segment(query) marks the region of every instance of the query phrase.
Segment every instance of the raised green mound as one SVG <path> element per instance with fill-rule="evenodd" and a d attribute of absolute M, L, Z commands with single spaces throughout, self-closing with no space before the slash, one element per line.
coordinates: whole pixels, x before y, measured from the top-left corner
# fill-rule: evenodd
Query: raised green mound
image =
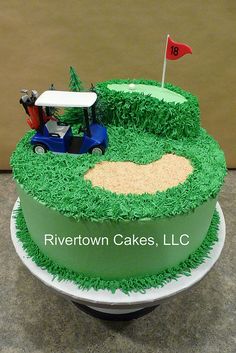
<path fill-rule="evenodd" d="M 108 126 L 109 146 L 104 156 L 96 156 L 88 154 L 79 155 L 59 154 L 48 153 L 41 155 L 33 153 L 30 142 L 33 132 L 27 133 L 19 143 L 11 159 L 13 170 L 14 179 L 22 186 L 25 191 L 47 206 L 57 210 L 63 214 L 78 219 L 84 219 L 100 221 L 105 220 L 128 220 L 163 217 L 186 213 L 200 205 L 211 197 L 216 197 L 223 182 L 226 171 L 224 155 L 217 142 L 201 128 L 197 138 L 184 138 L 177 140 L 166 138 L 161 138 L 155 134 L 136 130 L 134 126 L 129 128 Z M 167 153 L 172 153 L 185 157 L 190 160 L 194 170 L 182 184 L 154 194 L 143 194 L 139 195 L 131 194 L 117 194 L 99 187 L 93 187 L 90 181 L 84 179 L 84 174 L 97 163 L 103 160 L 112 161 L 130 161 L 140 164 L 146 164 L 157 160 Z"/>
<path fill-rule="evenodd" d="M 206 236 L 201 246 L 184 261 L 178 265 L 156 274 L 137 277 L 133 277 L 116 280 L 105 280 L 99 277 L 91 277 L 81 274 L 58 265 L 45 255 L 39 248 L 32 239 L 28 231 L 23 214 L 21 209 L 18 209 L 16 215 L 17 238 L 22 242 L 23 247 L 26 252 L 38 266 L 52 274 L 56 278 L 59 280 L 73 281 L 80 289 L 88 289 L 92 288 L 96 290 L 101 289 L 108 289 L 114 293 L 118 288 L 127 294 L 132 291 L 139 292 L 145 292 L 145 289 L 161 287 L 172 280 L 177 280 L 182 275 L 191 276 L 191 271 L 199 266 L 208 256 L 214 244 L 218 239 L 217 230 L 218 232 L 219 218 L 219 214 L 215 211 L 209 228 Z"/>
<path fill-rule="evenodd" d="M 151 80 L 129 80 L 111 80 L 96 84 L 95 88 L 99 98 L 98 103 L 98 107 L 102 120 L 106 124 L 112 124 L 117 126 L 130 127 L 134 127 L 138 130 L 142 130 L 153 133 L 160 137 L 165 137 L 175 139 L 180 139 L 186 137 L 197 137 L 200 131 L 200 112 L 197 98 L 190 93 L 168 83 L 165 84 L 165 90 L 161 89 L 159 82 Z M 129 84 L 136 85 L 135 89 L 130 89 Z"/>

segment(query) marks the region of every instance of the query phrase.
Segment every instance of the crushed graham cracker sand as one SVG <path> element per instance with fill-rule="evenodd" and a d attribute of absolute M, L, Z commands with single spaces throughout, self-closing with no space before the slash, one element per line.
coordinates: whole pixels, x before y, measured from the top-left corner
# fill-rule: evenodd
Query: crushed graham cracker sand
<path fill-rule="evenodd" d="M 88 170 L 84 176 L 85 180 L 90 180 L 93 186 L 98 186 L 118 194 L 141 194 L 146 193 L 153 194 L 159 191 L 164 191 L 181 183 L 183 183 L 193 170 L 189 160 L 183 157 L 172 154 L 165 154 L 160 160 L 147 164 L 138 164 L 127 161 L 121 162 L 103 161 L 97 164 L 92 168 Z"/>

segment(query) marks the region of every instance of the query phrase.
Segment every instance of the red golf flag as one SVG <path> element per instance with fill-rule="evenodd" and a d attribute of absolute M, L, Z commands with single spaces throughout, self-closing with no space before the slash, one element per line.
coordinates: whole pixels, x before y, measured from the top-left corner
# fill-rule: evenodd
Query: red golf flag
<path fill-rule="evenodd" d="M 166 51 L 166 59 L 171 60 L 176 60 L 180 58 L 186 54 L 192 54 L 192 48 L 189 46 L 183 43 L 174 42 L 170 37 L 169 35 L 168 38 L 168 39 Z"/>

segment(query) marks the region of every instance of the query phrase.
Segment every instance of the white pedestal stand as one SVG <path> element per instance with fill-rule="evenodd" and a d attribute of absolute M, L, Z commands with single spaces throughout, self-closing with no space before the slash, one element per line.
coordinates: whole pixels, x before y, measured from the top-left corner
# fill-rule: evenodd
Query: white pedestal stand
<path fill-rule="evenodd" d="M 151 311 L 163 300 L 167 300 L 171 297 L 183 291 L 188 289 L 203 279 L 212 268 L 220 256 L 222 250 L 224 245 L 225 237 L 225 224 L 224 215 L 218 202 L 217 205 L 217 210 L 220 216 L 220 225 L 218 233 L 219 241 L 213 247 L 207 259 L 197 268 L 191 271 L 191 276 L 181 276 L 178 280 L 174 280 L 160 288 L 147 289 L 145 294 L 132 292 L 128 295 L 117 289 L 114 294 L 107 290 L 80 290 L 73 282 L 67 281 L 59 281 L 53 278 L 51 274 L 37 266 L 27 255 L 25 251 L 22 247 L 22 243 L 16 238 L 16 230 L 15 219 L 13 215 L 14 211 L 19 207 L 20 202 L 18 198 L 14 206 L 11 217 L 11 235 L 14 246 L 17 253 L 24 265 L 28 268 L 30 272 L 47 286 L 73 301 L 75 305 L 84 311 L 93 316 L 109 320 L 130 320 L 142 316 Z"/>

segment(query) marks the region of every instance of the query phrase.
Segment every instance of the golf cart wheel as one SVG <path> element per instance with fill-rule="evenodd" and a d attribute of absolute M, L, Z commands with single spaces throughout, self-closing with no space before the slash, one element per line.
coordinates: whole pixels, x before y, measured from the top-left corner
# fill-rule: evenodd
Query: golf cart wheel
<path fill-rule="evenodd" d="M 90 153 L 94 155 L 103 155 L 105 151 L 105 149 L 102 145 L 98 145 L 90 149 Z"/>
<path fill-rule="evenodd" d="M 33 151 L 37 154 L 42 154 L 47 152 L 47 147 L 43 144 L 36 144 L 35 146 L 34 144 Z"/>

